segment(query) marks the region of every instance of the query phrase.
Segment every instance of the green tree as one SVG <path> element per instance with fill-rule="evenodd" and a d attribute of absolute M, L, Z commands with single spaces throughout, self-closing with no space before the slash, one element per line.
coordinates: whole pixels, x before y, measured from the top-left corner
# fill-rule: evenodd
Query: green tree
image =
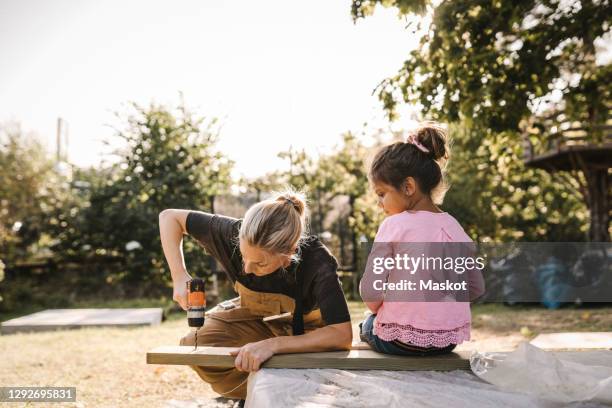
<path fill-rule="evenodd" d="M 50 210 L 61 204 L 62 191 L 67 185 L 67 180 L 55 169 L 54 164 L 40 142 L 34 135 L 25 133 L 18 123 L 8 123 L 0 128 L 0 184 L 0 258 L 9 267 L 17 262 L 25 263 L 43 255 L 48 255 L 51 238 L 46 232 L 46 227 L 49 223 L 47 215 Z"/>
<path fill-rule="evenodd" d="M 368 183 L 367 174 L 364 162 L 364 158 L 368 156 L 368 150 L 353 133 L 349 132 L 342 135 L 342 142 L 330 155 L 322 157 L 319 162 L 323 183 L 333 196 L 345 196 L 348 200 L 348 212 L 346 220 L 348 224 L 350 233 L 351 253 L 350 261 L 353 268 L 358 268 L 358 259 L 359 239 L 362 234 L 357 223 L 357 211 L 360 211 L 356 201 L 368 192 Z"/>
<path fill-rule="evenodd" d="M 442 207 L 457 218 L 471 237 L 480 241 L 514 241 L 518 240 L 533 241 L 582 241 L 586 239 L 588 212 L 580 198 L 576 181 L 571 179 L 561 183 L 552 175 L 540 170 L 525 168 L 521 159 L 520 145 L 512 142 L 513 136 L 511 132 L 494 133 L 490 131 L 484 134 L 458 124 L 452 124 L 449 133 L 454 135 L 452 153 L 446 175 L 450 186 Z"/>
<path fill-rule="evenodd" d="M 272 172 L 262 176 L 251 179 L 243 178 L 237 183 L 248 192 L 253 192 L 255 195 L 255 201 L 258 202 L 264 199 L 264 194 L 266 194 L 275 191 L 281 191 L 283 188 L 283 175 L 279 172 Z"/>
<path fill-rule="evenodd" d="M 0 282 L 6 277 L 0 286 L 0 310 L 11 310 L 22 304 L 28 307 L 44 296 L 38 296 L 46 291 L 46 300 L 54 295 L 48 288 L 57 280 L 55 274 L 47 273 L 58 260 L 57 254 L 52 250 L 58 239 L 54 231 L 65 226 L 65 222 L 53 215 L 62 212 L 70 195 L 70 167 L 63 163 L 55 163 L 43 146 L 34 134 L 24 132 L 19 123 L 8 123 L 0 127 L 0 192 Z M 30 273 L 35 265 L 43 266 L 34 273 Z M 40 281 L 51 283 L 51 285 L 39 286 Z"/>
<path fill-rule="evenodd" d="M 366 197 L 369 186 L 364 159 L 370 155 L 370 149 L 365 146 L 355 134 L 348 132 L 342 135 L 341 141 L 330 153 L 321 155 L 317 159 L 302 151 L 290 151 L 279 154 L 290 162 L 290 169 L 286 179 L 289 184 L 302 188 L 306 188 L 311 202 L 311 225 L 315 233 L 332 233 L 331 244 L 337 251 L 345 265 L 355 269 L 359 267 L 358 252 L 360 237 L 372 238 L 376 230 L 380 211 Z M 348 247 L 350 256 L 344 256 Z"/>
<path fill-rule="evenodd" d="M 548 103 L 564 103 L 572 107 L 571 112 L 590 110 L 594 114 L 606 112 L 610 94 L 609 83 L 612 78 L 611 64 L 600 65 L 596 64 L 596 42 L 609 33 L 612 11 L 611 2 L 577 1 L 572 2 L 552 1 L 454 0 L 442 2 L 433 7 L 432 2 L 415 1 L 353 0 L 353 17 L 358 18 L 370 12 L 374 4 L 379 3 L 385 6 L 397 6 L 401 14 L 416 13 L 423 14 L 428 8 L 433 15 L 432 22 L 421 39 L 418 47 L 410 53 L 397 75 L 383 82 L 378 89 L 380 97 L 389 113 L 393 116 L 398 96 L 405 102 L 420 104 L 425 114 L 435 120 L 454 122 L 462 120 L 479 124 L 493 131 L 518 131 L 522 120 L 529 120 L 536 109 Z"/>
<path fill-rule="evenodd" d="M 153 104 L 147 108 L 134 104 L 132 112 L 127 115 L 124 127 L 119 129 L 117 135 L 126 147 L 116 152 L 119 160 L 112 168 L 105 170 L 105 179 L 98 178 L 89 182 L 89 206 L 72 217 L 72 232 L 63 237 L 59 245 L 65 253 L 82 257 L 91 254 L 112 259 L 118 266 L 105 270 L 103 277 L 108 284 L 120 284 L 128 293 L 139 296 L 148 295 L 163 288 L 169 281 L 169 275 L 165 270 L 165 263 L 161 250 L 157 220 L 159 212 L 166 208 L 194 208 L 213 211 L 215 197 L 226 191 L 230 181 L 231 162 L 214 148 L 219 136 L 217 120 L 194 116 L 182 105 L 175 108 Z M 191 258 L 192 272 L 201 275 L 208 271 L 208 263 L 200 250 L 195 250 L 193 242 L 186 240 L 185 256 Z"/>
<path fill-rule="evenodd" d="M 327 213 L 331 208 L 330 202 L 333 198 L 330 194 L 330 189 L 327 184 L 327 180 L 322 175 L 318 160 L 310 155 L 304 150 L 298 150 L 290 149 L 287 151 L 279 153 L 279 157 L 288 161 L 290 167 L 284 178 L 285 184 L 293 186 L 306 192 L 308 196 L 308 200 L 310 209 L 309 222 L 312 233 L 317 234 L 324 232 L 324 220 Z"/>

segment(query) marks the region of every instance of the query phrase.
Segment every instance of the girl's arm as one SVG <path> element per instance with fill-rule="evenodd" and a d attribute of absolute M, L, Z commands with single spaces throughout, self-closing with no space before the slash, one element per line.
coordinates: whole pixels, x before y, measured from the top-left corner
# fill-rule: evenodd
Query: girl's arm
<path fill-rule="evenodd" d="M 376 314 L 383 302 L 385 295 L 384 291 L 375 289 L 375 286 L 381 287 L 375 281 L 387 282 L 389 271 L 385 269 L 381 271 L 377 263 L 377 259 L 383 259 L 393 257 L 393 243 L 395 239 L 392 228 L 390 228 L 390 218 L 385 218 L 378 229 L 376 236 L 367 260 L 365 269 L 359 284 L 359 293 L 365 304 L 372 313 Z"/>
<path fill-rule="evenodd" d="M 257 342 L 244 345 L 238 350 L 231 352 L 232 355 L 236 355 L 235 365 L 238 370 L 243 371 L 256 371 L 260 368 L 262 364 L 275 354 L 309 352 L 315 352 L 337 350 L 346 350 L 350 349 L 352 341 L 352 327 L 350 322 L 328 325 L 317 329 L 303 335 L 274 337 Z"/>
<path fill-rule="evenodd" d="M 174 288 L 173 295 L 173 299 L 185 310 L 187 310 L 187 293 L 186 284 L 191 278 L 187 271 L 185 264 L 182 248 L 183 235 L 186 234 L 186 218 L 190 211 L 186 210 L 166 209 L 159 214 L 159 224 L 161 241 L 164 254 L 170 269 Z"/>
<path fill-rule="evenodd" d="M 376 314 L 383 302 L 385 293 L 381 290 L 375 289 L 380 287 L 381 282 L 386 282 L 390 271 L 385 268 L 382 272 L 377 265 L 378 260 L 393 257 L 392 244 L 385 242 L 374 242 L 367 261 L 365 269 L 359 284 L 359 293 L 365 304 L 372 313 Z"/>
<path fill-rule="evenodd" d="M 382 304 L 383 303 L 382 300 L 378 300 L 380 301 L 364 301 L 364 303 L 369 310 L 374 314 L 375 314 L 379 311 L 378 310 Z"/>
<path fill-rule="evenodd" d="M 380 296 L 381 298 L 376 300 L 372 300 L 372 295 L 364 295 L 365 290 L 362 288 L 366 285 L 371 285 L 371 280 L 364 284 L 363 278 L 360 282 L 359 291 L 362 298 L 370 299 L 368 300 L 364 300 L 364 303 L 366 306 L 372 313 L 376 314 L 381 306 L 383 302 L 382 295 Z M 370 288 L 369 292 L 371 293 L 373 292 Z"/>

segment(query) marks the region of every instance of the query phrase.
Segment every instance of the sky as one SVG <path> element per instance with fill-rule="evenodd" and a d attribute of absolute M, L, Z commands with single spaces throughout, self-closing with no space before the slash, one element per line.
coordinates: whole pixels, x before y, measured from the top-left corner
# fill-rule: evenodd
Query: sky
<path fill-rule="evenodd" d="M 349 0 L 314 0 L 309 2 L 289 0 L 241 1 L 205 0 L 132 0 L 128 1 L 62 0 L 0 0 L 0 122 L 18 121 L 26 131 L 35 132 L 54 152 L 57 117 L 62 117 L 69 125 L 69 161 L 80 166 L 97 165 L 105 158 L 103 140 L 113 140 L 113 127 L 122 125 L 113 112 L 125 112 L 127 102 L 177 104 L 182 93 L 187 107 L 205 116 L 220 118 L 223 125 L 218 148 L 236 162 L 234 176 L 256 177 L 284 166 L 276 153 L 292 148 L 306 148 L 310 153 L 325 152 L 338 143 L 343 132 L 377 128 L 387 126 L 378 98 L 371 93 L 380 81 L 396 73 L 410 50 L 417 46 L 418 37 L 392 9 L 378 8 L 374 16 L 352 23 Z"/>

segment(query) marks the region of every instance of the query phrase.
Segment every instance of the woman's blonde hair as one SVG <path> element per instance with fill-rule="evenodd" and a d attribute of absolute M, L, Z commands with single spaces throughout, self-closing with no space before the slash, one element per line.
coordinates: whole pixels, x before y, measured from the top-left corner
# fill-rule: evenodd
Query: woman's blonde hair
<path fill-rule="evenodd" d="M 300 242 L 306 235 L 306 199 L 303 193 L 289 189 L 284 192 L 276 193 L 272 199 L 265 200 L 255 204 L 248 209 L 242 222 L 238 238 L 250 245 L 264 250 L 272 254 L 279 254 L 298 258 L 294 248 L 299 247 Z"/>

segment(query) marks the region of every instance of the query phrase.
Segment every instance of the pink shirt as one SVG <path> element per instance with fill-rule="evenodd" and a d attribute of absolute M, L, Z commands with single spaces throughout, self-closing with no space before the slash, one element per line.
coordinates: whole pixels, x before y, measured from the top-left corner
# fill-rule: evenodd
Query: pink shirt
<path fill-rule="evenodd" d="M 470 338 L 471 315 L 469 302 L 387 302 L 383 301 L 377 311 L 374 330 L 379 337 L 386 341 L 397 340 L 424 347 L 432 346 L 439 347 L 444 347 L 450 344 L 458 344 Z M 441 213 L 436 213 L 425 211 L 407 211 L 387 217 L 380 226 L 374 242 L 400 243 L 405 242 L 425 243 L 430 242 L 472 242 L 455 218 L 445 212 Z M 393 275 L 397 272 L 392 270 L 388 277 L 388 282 L 395 282 L 402 278 Z M 470 282 L 470 289 L 474 289 L 479 283 Z"/>

